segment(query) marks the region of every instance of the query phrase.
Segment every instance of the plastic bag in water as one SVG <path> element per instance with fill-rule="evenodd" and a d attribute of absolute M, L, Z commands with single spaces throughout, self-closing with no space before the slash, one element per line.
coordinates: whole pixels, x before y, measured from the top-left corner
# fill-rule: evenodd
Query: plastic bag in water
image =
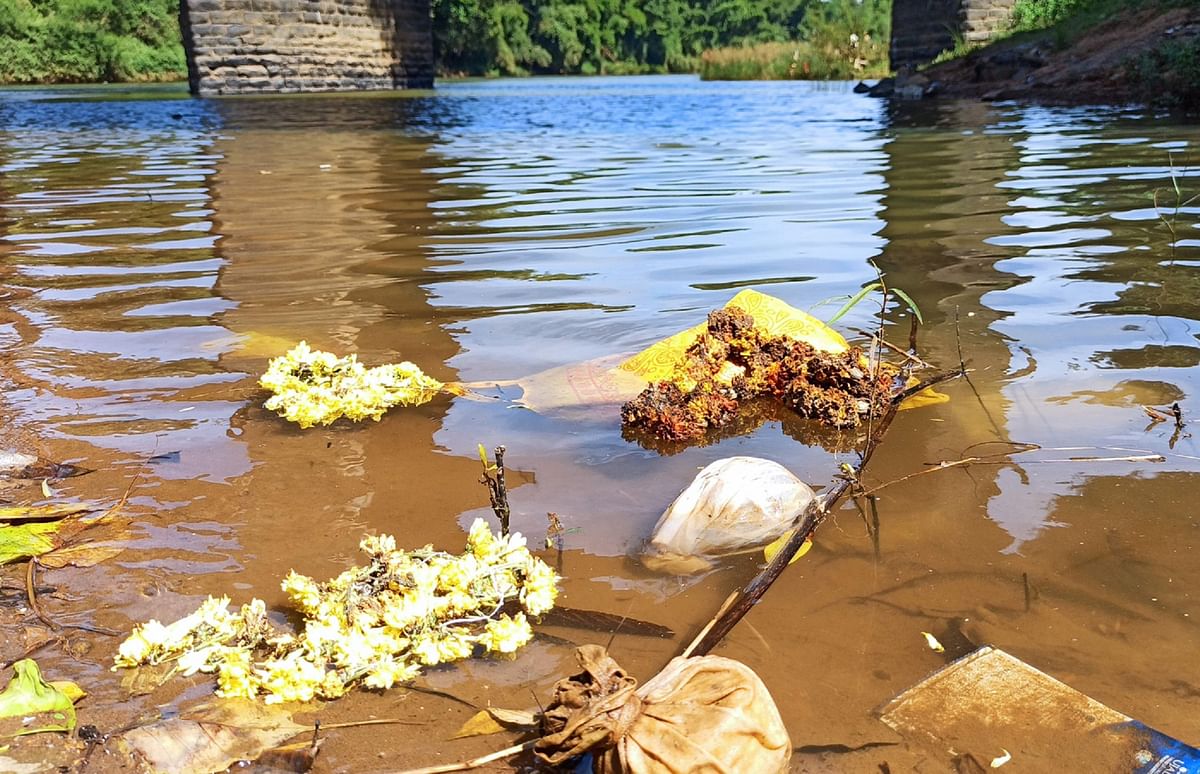
<path fill-rule="evenodd" d="M 759 458 L 739 456 L 719 460 L 707 466 L 664 512 L 655 527 L 642 562 L 652 569 L 685 573 L 699 571 L 712 567 L 711 557 L 750 551 L 771 542 L 789 529 L 816 495 L 811 488 L 778 463 Z"/>

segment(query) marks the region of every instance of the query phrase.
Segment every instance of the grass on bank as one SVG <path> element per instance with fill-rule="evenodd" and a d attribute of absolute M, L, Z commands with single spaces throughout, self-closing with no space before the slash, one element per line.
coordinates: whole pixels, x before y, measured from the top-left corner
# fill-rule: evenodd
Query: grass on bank
<path fill-rule="evenodd" d="M 703 80 L 843 80 L 884 77 L 888 72 L 885 46 L 882 61 L 868 59 L 850 48 L 821 51 L 804 41 L 778 43 L 765 43 L 742 47 L 731 47 L 705 51 L 700 57 L 699 72 Z"/>
<path fill-rule="evenodd" d="M 758 80 L 817 79 L 842 80 L 883 77 L 889 73 L 888 42 L 890 36 L 891 0 L 830 0 L 809 6 L 799 27 L 799 40 L 790 42 L 767 42 L 743 46 L 711 49 L 701 54 L 699 72 L 703 80 Z"/>
<path fill-rule="evenodd" d="M 181 80 L 186 77 L 186 64 L 178 23 L 178 0 L 0 0 L 0 84 Z"/>

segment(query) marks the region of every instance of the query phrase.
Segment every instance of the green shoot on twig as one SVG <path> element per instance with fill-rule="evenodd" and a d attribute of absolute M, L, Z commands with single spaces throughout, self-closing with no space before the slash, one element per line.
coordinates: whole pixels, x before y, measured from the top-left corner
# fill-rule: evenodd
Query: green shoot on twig
<path fill-rule="evenodd" d="M 826 322 L 832 324 L 844 316 L 873 292 L 882 292 L 886 298 L 887 293 L 893 294 L 903 302 L 922 325 L 924 320 L 917 304 L 908 294 L 901 290 L 893 287 L 886 287 L 880 280 L 869 284 L 853 296 L 830 318 Z"/>

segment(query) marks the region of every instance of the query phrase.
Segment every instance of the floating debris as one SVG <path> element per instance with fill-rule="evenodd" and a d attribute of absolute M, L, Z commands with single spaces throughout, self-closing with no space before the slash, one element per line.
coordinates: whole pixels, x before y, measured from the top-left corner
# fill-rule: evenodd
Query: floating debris
<path fill-rule="evenodd" d="M 185 676 L 200 672 L 217 674 L 219 696 L 252 698 L 264 694 L 266 704 L 339 697 L 355 684 L 382 689 L 415 678 L 423 667 L 471 657 L 478 647 L 488 653 L 512 654 L 533 637 L 527 614 L 538 616 L 554 607 L 558 577 L 550 567 L 529 552 L 519 532 L 505 537 L 494 535 L 480 518 L 471 527 L 464 554 L 452 555 L 426 547 L 410 551 L 397 550 L 393 536 L 366 536 L 359 545 L 371 561 L 322 584 L 292 571 L 281 584 L 304 617 L 303 631 L 297 635 L 279 631 L 267 620 L 265 603 L 256 598 L 236 612 L 229 610 L 229 597 L 209 598 L 193 614 L 166 626 L 154 619 L 137 627 L 117 651 L 114 669 L 174 662 Z M 502 610 L 509 601 L 517 601 L 523 609 L 510 615 Z"/>
<path fill-rule="evenodd" d="M 763 397 L 776 399 L 796 414 L 836 427 L 857 427 L 867 415 L 882 415 L 892 393 L 893 372 L 881 368 L 869 374 L 862 351 L 854 346 L 842 352 L 825 351 L 786 335 L 773 335 L 760 328 L 750 314 L 733 306 L 710 312 L 706 328 L 688 348 L 668 379 L 652 382 L 642 393 L 621 408 L 624 429 L 642 429 L 664 440 L 683 440 L 702 437 L 709 429 L 722 427 L 735 419 L 742 401 Z"/>
<path fill-rule="evenodd" d="M 303 428 L 330 424 L 343 416 L 357 422 L 368 418 L 378 421 L 389 408 L 398 405 L 420 405 L 432 399 L 445 385 L 423 373 L 419 367 L 409 362 L 382 365 L 369 369 L 357 361 L 356 354 L 340 357 L 328 352 L 312 349 L 303 340 L 283 356 L 272 359 L 259 384 L 274 393 L 263 406 Z"/>

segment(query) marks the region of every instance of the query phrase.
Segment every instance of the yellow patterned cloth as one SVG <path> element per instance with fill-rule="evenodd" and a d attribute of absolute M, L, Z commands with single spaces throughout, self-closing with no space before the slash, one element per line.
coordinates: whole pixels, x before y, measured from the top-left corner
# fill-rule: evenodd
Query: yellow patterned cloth
<path fill-rule="evenodd" d="M 753 317 L 757 328 L 773 336 L 785 335 L 806 343 L 818 350 L 835 354 L 844 352 L 850 347 L 843 337 L 820 320 L 791 306 L 779 299 L 750 289 L 737 293 L 724 308 L 738 308 Z M 619 369 L 637 374 L 650 383 L 670 379 L 687 349 L 708 326 L 705 322 L 660 341 L 619 364 Z"/>

